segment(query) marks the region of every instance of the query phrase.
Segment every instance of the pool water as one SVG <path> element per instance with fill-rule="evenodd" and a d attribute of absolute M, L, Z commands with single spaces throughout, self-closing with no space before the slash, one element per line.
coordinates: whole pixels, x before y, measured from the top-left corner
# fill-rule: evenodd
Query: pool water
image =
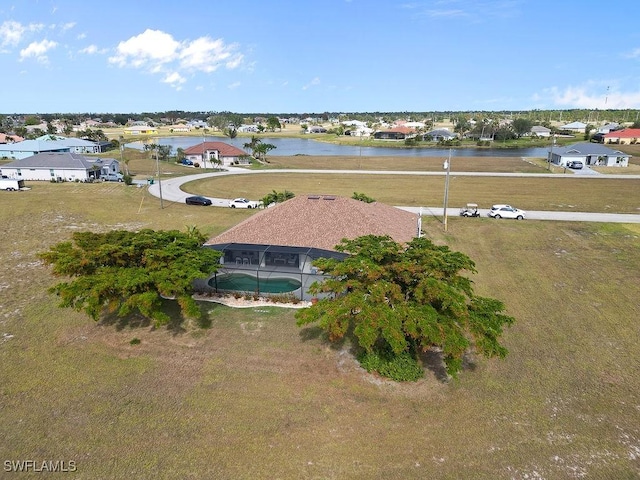
<path fill-rule="evenodd" d="M 217 284 L 218 290 L 224 290 L 250 292 L 258 291 L 261 293 L 285 293 L 294 291 L 301 287 L 301 281 L 291 278 L 260 278 L 259 282 L 256 276 L 239 273 L 230 273 L 226 274 L 222 274 L 210 279 L 208 284 L 215 289 Z"/>

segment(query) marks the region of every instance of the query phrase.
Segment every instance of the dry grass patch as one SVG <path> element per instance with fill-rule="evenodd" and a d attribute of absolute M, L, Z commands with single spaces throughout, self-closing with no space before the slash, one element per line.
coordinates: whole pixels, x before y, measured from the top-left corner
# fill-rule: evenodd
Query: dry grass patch
<path fill-rule="evenodd" d="M 238 220 L 227 216 L 229 209 L 192 209 L 178 204 L 162 210 L 147 197 L 138 213 L 144 190 L 118 185 L 37 184 L 32 191 L 7 195 L 0 216 L 5 227 L 0 245 L 0 406 L 2 459 L 63 459 L 77 461 L 79 478 L 417 478 L 523 479 L 528 478 L 636 478 L 640 473 L 637 454 L 640 449 L 640 399 L 637 287 L 640 280 L 640 234 L 636 226 L 550 222 L 451 221 L 447 235 L 438 221 L 424 220 L 427 235 L 469 255 L 477 263 L 476 292 L 503 299 L 517 322 L 503 337 L 511 353 L 504 361 L 476 359 L 455 383 L 442 384 L 430 370 L 420 382 L 400 386 L 365 373 L 351 357 L 348 344 L 329 346 L 318 329 L 295 327 L 294 311 L 272 307 L 238 309 L 202 302 L 209 326 L 205 330 L 177 319 L 169 328 L 157 330 L 131 319 L 125 322 L 95 324 L 84 315 L 57 308 L 45 291 L 54 281 L 34 253 L 68 237 L 75 229 L 150 228 L 182 228 L 187 223 L 206 229 L 222 229 Z"/>
<path fill-rule="evenodd" d="M 578 178 L 574 176 L 550 178 L 490 177 L 456 176 L 452 174 L 450 180 L 449 205 L 453 207 L 464 205 L 469 202 L 474 202 L 485 208 L 496 203 L 509 203 L 526 210 L 574 211 L 616 213 L 638 213 L 640 209 L 640 197 L 636 193 L 640 188 L 640 179 Z M 444 176 L 396 175 L 271 173 L 269 174 L 243 175 L 241 182 L 232 176 L 213 178 L 195 181 L 187 184 L 185 190 L 204 195 L 231 198 L 241 195 L 251 198 L 261 198 L 272 190 L 289 190 L 298 195 L 313 194 L 333 194 L 350 197 L 354 192 L 362 192 L 385 204 L 409 206 L 442 206 L 444 187 Z"/>

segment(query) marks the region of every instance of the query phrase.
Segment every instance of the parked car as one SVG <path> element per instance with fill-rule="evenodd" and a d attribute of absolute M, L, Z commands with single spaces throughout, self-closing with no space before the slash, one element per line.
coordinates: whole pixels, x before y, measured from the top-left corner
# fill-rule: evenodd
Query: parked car
<path fill-rule="evenodd" d="M 255 201 L 251 201 L 245 198 L 238 198 L 231 200 L 229 203 L 229 207 L 234 208 L 247 208 L 249 209 L 254 208 L 258 208 L 259 204 L 259 202 Z"/>
<path fill-rule="evenodd" d="M 189 166 L 193 166 L 194 164 L 195 163 L 191 160 L 184 158 L 181 162 L 182 165 Z"/>
<path fill-rule="evenodd" d="M 516 208 L 509 205 L 501 204 L 493 205 L 488 215 L 489 217 L 497 219 L 504 218 L 510 218 L 520 220 L 524 219 L 526 212 Z"/>
<path fill-rule="evenodd" d="M 208 206 L 212 205 L 212 201 L 208 198 L 201 196 L 190 196 L 185 199 L 185 203 L 188 205 L 199 205 Z"/>
<path fill-rule="evenodd" d="M 124 178 L 123 174 L 119 173 L 109 173 L 101 177 L 104 181 L 108 181 L 123 182 Z"/>
<path fill-rule="evenodd" d="M 567 167 L 573 169 L 582 169 L 584 165 L 582 161 L 578 160 L 574 161 L 568 161 L 567 163 Z"/>

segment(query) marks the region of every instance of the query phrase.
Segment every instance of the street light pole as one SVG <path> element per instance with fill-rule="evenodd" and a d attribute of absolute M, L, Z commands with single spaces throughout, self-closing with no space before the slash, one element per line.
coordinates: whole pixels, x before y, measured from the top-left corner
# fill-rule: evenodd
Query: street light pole
<path fill-rule="evenodd" d="M 448 227 L 447 220 L 448 195 L 449 191 L 449 182 L 451 162 L 451 149 L 449 149 L 449 154 L 448 159 L 446 159 L 443 165 L 444 169 L 446 170 L 445 179 L 444 205 L 444 216 L 443 214 L 444 231 L 446 232 Z"/>

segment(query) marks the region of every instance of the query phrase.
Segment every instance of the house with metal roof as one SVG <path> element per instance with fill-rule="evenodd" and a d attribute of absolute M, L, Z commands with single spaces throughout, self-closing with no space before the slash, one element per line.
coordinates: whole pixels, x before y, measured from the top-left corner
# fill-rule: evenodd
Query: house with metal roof
<path fill-rule="evenodd" d="M 451 140 L 457 138 L 457 134 L 452 132 L 444 127 L 440 129 L 435 129 L 428 132 L 424 134 L 424 139 L 434 141 L 444 141 Z"/>
<path fill-rule="evenodd" d="M 0 173 L 4 176 L 11 178 L 26 180 L 45 181 L 80 181 L 84 182 L 97 180 L 108 173 L 118 173 L 121 167 L 118 160 L 111 158 L 86 157 L 82 155 L 66 152 L 45 152 L 11 162 L 0 166 Z"/>
<path fill-rule="evenodd" d="M 532 136 L 543 137 L 550 137 L 552 131 L 548 128 L 540 125 L 536 125 L 531 127 L 530 131 L 530 135 Z"/>
<path fill-rule="evenodd" d="M 84 154 L 100 153 L 100 148 L 99 143 L 79 138 L 71 137 L 63 137 L 65 136 L 47 134 L 39 137 L 35 140 L 44 141 L 54 141 L 60 144 L 68 146 L 71 153 Z"/>
<path fill-rule="evenodd" d="M 55 152 L 62 153 L 71 151 L 69 146 L 56 141 L 36 140 L 25 140 L 25 141 L 7 144 L 0 144 L 0 158 L 5 158 L 17 160 L 26 158 L 44 152 Z"/>
<path fill-rule="evenodd" d="M 587 126 L 587 124 L 577 121 L 559 127 L 560 130 L 567 130 L 575 132 L 580 132 L 584 133 L 585 129 Z"/>
<path fill-rule="evenodd" d="M 215 168 L 221 166 L 230 166 L 236 164 L 250 164 L 249 156 L 245 151 L 241 149 L 223 142 L 213 142 L 205 141 L 192 146 L 184 150 L 185 159 L 190 160 L 194 165 L 198 164 L 200 168 Z"/>
<path fill-rule="evenodd" d="M 568 146 L 553 148 L 551 155 L 551 163 L 560 166 L 567 166 L 567 162 L 579 160 L 585 165 L 590 166 L 610 166 L 627 167 L 631 155 L 625 153 L 618 150 L 614 150 L 598 143 L 583 142 Z"/>
<path fill-rule="evenodd" d="M 249 276 L 255 280 L 254 289 L 259 290 L 275 278 L 288 279 L 298 286 L 291 290 L 302 299 L 308 299 L 307 287 L 321 275 L 311 263 L 318 258 L 345 258 L 346 254 L 335 249 L 343 238 L 352 239 L 366 235 L 388 235 L 400 243 L 407 243 L 418 234 L 418 218 L 415 214 L 377 202 L 367 203 L 349 198 L 330 195 L 302 195 L 258 212 L 225 232 L 208 240 L 204 246 L 222 252 L 221 262 L 224 267 L 206 282 L 209 287 L 218 290 L 220 281 L 227 283 L 230 273 L 240 278 Z"/>

